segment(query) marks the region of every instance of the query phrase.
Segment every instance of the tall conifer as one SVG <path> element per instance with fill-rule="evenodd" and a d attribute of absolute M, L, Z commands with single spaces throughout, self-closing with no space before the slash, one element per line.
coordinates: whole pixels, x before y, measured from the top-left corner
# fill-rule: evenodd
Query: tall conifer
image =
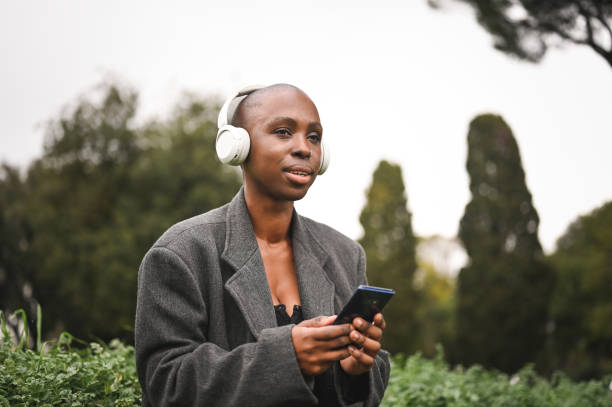
<path fill-rule="evenodd" d="M 467 170 L 469 174 L 472 199 L 468 204 L 460 224 L 459 236 L 470 258 L 469 264 L 460 271 L 458 283 L 457 336 L 457 353 L 462 364 L 479 363 L 512 372 L 527 362 L 533 361 L 544 340 L 548 300 L 551 287 L 551 272 L 544 262 L 541 246 L 537 235 L 539 219 L 526 184 L 518 147 L 511 130 L 501 117 L 488 114 L 477 117 L 469 124 Z"/>
<path fill-rule="evenodd" d="M 412 287 L 413 276 L 416 268 L 415 253 L 415 241 L 411 224 L 411 215 L 407 208 L 407 201 L 400 166 L 382 160 L 374 173 L 372 183 L 367 192 L 367 202 L 359 217 L 364 230 L 364 235 L 360 241 L 366 251 L 368 280 L 371 285 L 393 288 L 397 293 L 384 310 L 387 326 L 383 339 L 383 347 L 393 353 L 400 352 L 409 353 L 415 349 L 416 338 L 415 319 L 414 313 L 416 304 L 414 291 Z"/>

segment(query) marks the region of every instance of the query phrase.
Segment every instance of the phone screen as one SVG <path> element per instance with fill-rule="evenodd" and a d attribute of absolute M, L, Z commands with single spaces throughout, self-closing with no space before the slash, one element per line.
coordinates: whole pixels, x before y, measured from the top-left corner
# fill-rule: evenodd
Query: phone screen
<path fill-rule="evenodd" d="M 354 318 L 358 316 L 371 323 L 376 313 L 380 312 L 395 293 L 395 291 L 391 289 L 370 286 L 360 285 L 351 298 L 344 307 L 336 319 L 333 323 L 334 325 L 347 323 L 351 323 Z"/>

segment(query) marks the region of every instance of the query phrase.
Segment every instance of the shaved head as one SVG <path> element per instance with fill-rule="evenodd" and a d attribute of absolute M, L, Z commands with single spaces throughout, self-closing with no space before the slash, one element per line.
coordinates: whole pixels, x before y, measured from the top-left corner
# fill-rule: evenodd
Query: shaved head
<path fill-rule="evenodd" d="M 261 105 L 267 95 L 280 91 L 285 91 L 290 90 L 298 92 L 304 95 L 310 99 L 306 93 L 294 85 L 283 83 L 275 84 L 254 91 L 241 101 L 236 109 L 231 121 L 232 126 L 247 128 L 249 125 L 249 112 L 254 108 Z"/>

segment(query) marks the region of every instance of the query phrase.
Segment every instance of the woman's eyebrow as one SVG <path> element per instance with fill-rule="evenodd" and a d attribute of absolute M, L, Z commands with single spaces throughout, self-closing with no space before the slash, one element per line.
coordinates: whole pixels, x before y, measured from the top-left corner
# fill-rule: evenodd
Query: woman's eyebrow
<path fill-rule="evenodd" d="M 308 123 L 308 128 L 313 129 L 320 131 L 324 130 L 320 122 L 316 121 L 315 121 Z"/>
<path fill-rule="evenodd" d="M 270 125 L 274 126 L 275 125 L 283 124 L 288 125 L 292 127 L 297 127 L 297 123 L 298 124 L 296 120 L 290 117 L 276 117 L 270 121 Z M 320 122 L 316 121 L 313 121 L 308 123 L 308 125 L 307 125 L 309 129 L 313 129 L 322 130 L 322 126 Z"/>
<path fill-rule="evenodd" d="M 286 124 L 290 126 L 295 127 L 297 126 L 297 121 L 294 119 L 290 117 L 277 117 L 273 119 L 270 122 L 271 125 Z"/>

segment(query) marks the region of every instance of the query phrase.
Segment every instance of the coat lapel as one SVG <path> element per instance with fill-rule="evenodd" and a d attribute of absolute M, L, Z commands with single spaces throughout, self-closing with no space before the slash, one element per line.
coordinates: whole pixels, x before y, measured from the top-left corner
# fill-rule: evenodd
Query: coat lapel
<path fill-rule="evenodd" d="M 335 287 L 333 283 L 329 278 L 323 267 L 325 266 L 328 257 L 327 253 L 311 235 L 305 226 L 300 216 L 294 211 L 291 228 L 294 262 L 298 279 L 298 285 L 304 318 L 308 319 L 323 315 L 328 316 L 334 314 L 334 301 Z"/>
<path fill-rule="evenodd" d="M 244 192 L 242 188 L 230 203 L 226 219 L 226 236 L 225 247 L 221 257 L 237 271 L 225 282 L 225 288 L 234 299 L 244 317 L 254 337 L 258 338 L 262 329 L 276 327 L 276 319 L 272 300 L 262 259 L 257 245 L 248 211 L 244 197 Z"/>
<path fill-rule="evenodd" d="M 276 327 L 276 317 L 263 262 L 258 248 L 244 196 L 242 187 L 230 204 L 227 212 L 225 247 L 221 257 L 236 271 L 225 283 L 225 288 L 234 299 L 245 319 L 254 337 L 258 338 L 262 329 Z M 291 236 L 294 260 L 298 281 L 298 285 L 304 318 L 308 319 L 323 315 L 334 315 L 334 285 L 323 268 L 329 255 L 312 236 L 305 226 L 300 216 L 294 211 L 291 227 Z"/>

